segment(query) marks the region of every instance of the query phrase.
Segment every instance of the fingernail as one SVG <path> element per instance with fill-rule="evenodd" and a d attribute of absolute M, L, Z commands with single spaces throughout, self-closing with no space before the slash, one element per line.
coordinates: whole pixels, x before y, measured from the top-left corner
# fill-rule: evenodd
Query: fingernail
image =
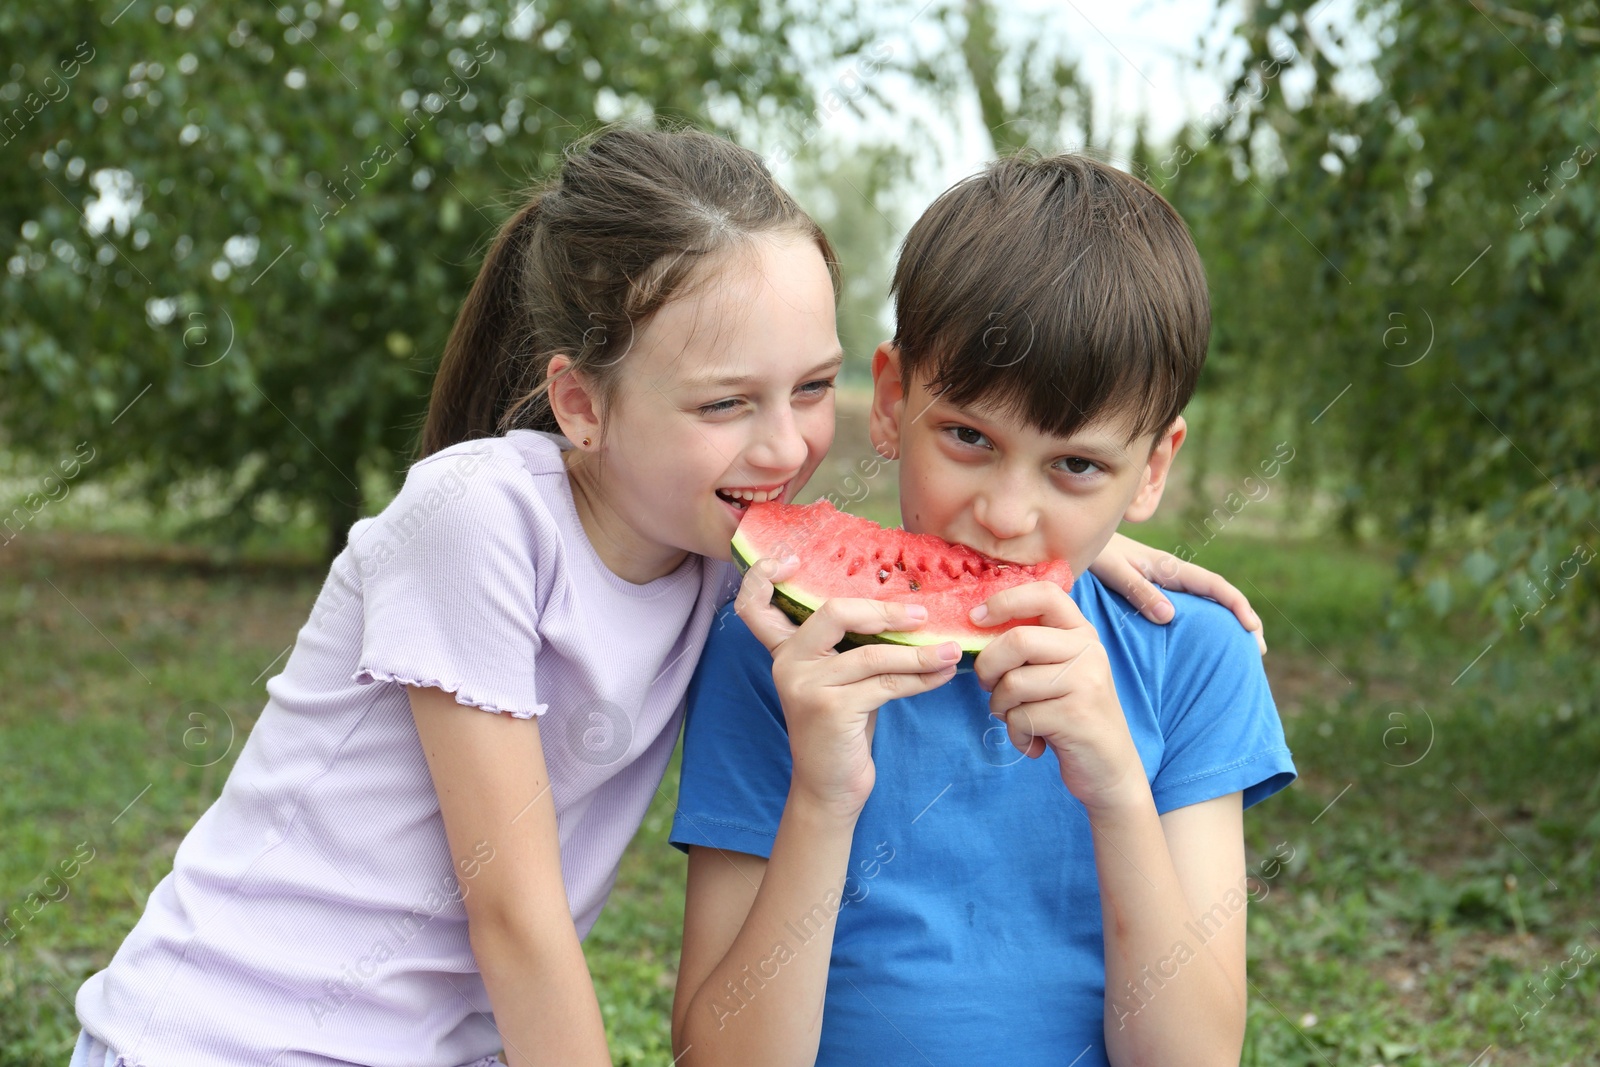
<path fill-rule="evenodd" d="M 956 642 L 946 642 L 937 647 L 937 651 L 940 659 L 946 662 L 953 662 L 958 661 L 961 657 L 961 650 L 959 646 Z"/>
<path fill-rule="evenodd" d="M 981 623 L 987 618 L 989 613 L 986 605 L 981 604 L 973 608 L 969 613 L 969 617 L 976 623 Z"/>
<path fill-rule="evenodd" d="M 1261 655 L 1267 654 L 1268 648 L 1263 633 L 1258 629 L 1255 633 Z"/>
<path fill-rule="evenodd" d="M 1154 606 L 1153 611 L 1157 621 L 1164 623 L 1171 620 L 1174 614 L 1174 609 L 1170 602 L 1166 601 L 1162 601 Z"/>
<path fill-rule="evenodd" d="M 798 564 L 799 560 L 797 556 L 792 554 L 783 556 L 780 562 L 782 566 L 789 566 Z"/>
<path fill-rule="evenodd" d="M 928 617 L 928 609 L 922 605 L 912 604 L 906 606 L 907 615 L 914 621 L 925 621 Z"/>

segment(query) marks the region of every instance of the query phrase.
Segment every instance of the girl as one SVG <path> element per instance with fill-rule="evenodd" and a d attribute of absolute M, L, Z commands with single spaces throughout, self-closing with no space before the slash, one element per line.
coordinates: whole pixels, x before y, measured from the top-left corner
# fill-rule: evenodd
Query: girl
<path fill-rule="evenodd" d="M 610 130 L 570 156 L 556 182 L 530 199 L 499 232 L 455 326 L 433 391 L 421 457 L 390 506 L 354 527 L 218 800 L 198 821 L 111 964 L 79 989 L 76 1064 L 490 1065 L 501 1048 L 511 1066 L 609 1064 L 600 1011 L 579 943 L 602 909 L 622 855 L 662 777 L 680 724 L 682 698 L 717 607 L 734 591 L 727 542 L 749 501 L 795 497 L 832 443 L 832 386 L 842 358 L 834 326 L 835 257 L 825 237 L 750 152 L 705 133 Z M 1193 569 L 1182 580 L 1249 608 L 1220 581 Z M 1118 558 L 1112 584 L 1148 596 L 1132 562 Z"/>

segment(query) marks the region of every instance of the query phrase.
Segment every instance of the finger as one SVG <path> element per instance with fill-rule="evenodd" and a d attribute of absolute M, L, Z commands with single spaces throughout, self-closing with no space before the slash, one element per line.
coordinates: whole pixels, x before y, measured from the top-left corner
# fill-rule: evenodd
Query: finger
<path fill-rule="evenodd" d="M 791 575 L 798 566 L 799 560 L 791 554 L 781 559 L 767 558 L 758 560 L 747 569 L 735 600 L 735 611 L 769 651 L 773 651 L 796 632 L 797 626 L 772 603 L 775 584 Z"/>
<path fill-rule="evenodd" d="M 786 644 L 792 646 L 790 654 L 807 659 L 815 659 L 833 656 L 835 646 L 849 633 L 872 635 L 886 632 L 914 630 L 925 622 L 928 616 L 927 609 L 921 605 L 868 600 L 859 598 L 831 598 L 823 603 L 800 627 Z"/>
<path fill-rule="evenodd" d="M 1099 640 L 1091 625 L 1070 630 L 1031 626 L 1018 627 L 999 636 L 979 653 L 973 664 L 981 688 L 992 692 L 1006 675 L 1024 664 L 1058 664 L 1074 660 L 1090 644 Z"/>
<path fill-rule="evenodd" d="M 1163 625 L 1171 621 L 1176 612 L 1170 600 L 1163 594 L 1155 583 L 1135 573 L 1128 583 L 1129 592 L 1124 594 L 1143 617 L 1154 623 Z"/>
<path fill-rule="evenodd" d="M 1214 600 L 1230 610 L 1248 631 L 1263 631 L 1263 622 L 1253 609 L 1248 599 L 1241 591 L 1219 575 L 1190 562 L 1181 562 L 1170 587 Z"/>
<path fill-rule="evenodd" d="M 956 676 L 956 664 L 949 664 L 941 669 L 927 673 L 880 674 L 837 689 L 839 699 L 875 710 L 891 700 L 902 699 L 928 692 L 945 684 Z"/>
<path fill-rule="evenodd" d="M 990 694 L 989 705 L 991 714 L 1003 714 L 1022 706 L 1058 699 L 1072 692 L 1079 678 L 1086 677 L 1088 648 L 1084 648 L 1069 658 L 1056 662 L 1029 664 L 1011 670 L 1003 676 Z"/>
<path fill-rule="evenodd" d="M 1030 717 L 1026 708 L 1019 708 L 1014 712 L 995 716 L 1005 725 L 1009 741 L 1019 752 L 1031 759 L 1037 759 L 1048 748 L 1044 738 L 1033 733 L 1031 727 Z"/>
<path fill-rule="evenodd" d="M 1153 564 L 1148 560 L 1138 564 L 1131 558 L 1118 552 L 1106 550 L 1091 565 L 1090 570 L 1109 589 L 1123 596 L 1146 618 L 1159 624 L 1169 621 L 1173 616 L 1172 604 L 1140 567 L 1149 568 Z M 1143 548 L 1139 544 L 1117 535 L 1128 547 Z M 1177 558 L 1169 556 L 1175 566 Z"/>
<path fill-rule="evenodd" d="M 888 685 L 890 679 L 900 676 L 915 676 L 955 669 L 962 655 L 959 644 L 952 641 L 930 646 L 907 646 L 884 644 L 866 644 L 825 660 L 816 670 L 816 679 L 825 685 L 843 687 L 878 678 L 883 685 Z"/>
<path fill-rule="evenodd" d="M 1241 591 L 1218 575 L 1187 562 L 1184 566 L 1195 571 L 1188 578 L 1190 591 L 1213 600 L 1230 610 L 1245 629 L 1253 634 L 1261 654 L 1265 656 L 1267 649 L 1264 634 L 1264 623 Z"/>
<path fill-rule="evenodd" d="M 983 604 L 972 610 L 970 616 L 976 625 L 991 626 L 1018 620 L 1038 620 L 1037 624 L 1065 629 L 1089 625 L 1081 611 L 1062 587 L 1052 582 L 1039 581 L 1010 588 L 993 595 Z"/>

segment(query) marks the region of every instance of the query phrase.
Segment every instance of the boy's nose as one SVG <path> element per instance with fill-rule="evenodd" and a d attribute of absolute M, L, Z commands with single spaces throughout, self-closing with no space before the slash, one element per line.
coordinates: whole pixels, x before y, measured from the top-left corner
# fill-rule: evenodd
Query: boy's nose
<path fill-rule="evenodd" d="M 988 486 L 976 496 L 973 507 L 975 520 L 999 543 L 1032 534 L 1037 526 L 1037 510 L 1028 494 L 1007 480 L 1001 479 Z"/>

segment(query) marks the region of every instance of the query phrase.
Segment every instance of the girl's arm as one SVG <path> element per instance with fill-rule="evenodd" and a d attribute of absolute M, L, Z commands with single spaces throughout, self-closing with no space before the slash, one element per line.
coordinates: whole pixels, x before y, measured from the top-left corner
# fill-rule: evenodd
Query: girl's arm
<path fill-rule="evenodd" d="M 1153 549 L 1118 532 L 1090 566 L 1090 571 L 1109 588 L 1129 601 L 1149 621 L 1164 625 L 1173 618 L 1172 604 L 1161 592 L 1161 588 L 1207 597 L 1227 607 L 1247 630 L 1254 633 L 1261 652 L 1266 652 L 1262 619 L 1253 611 L 1245 595 L 1219 575 L 1167 552 Z"/>
<path fill-rule="evenodd" d="M 510 1067 L 545 1065 L 598 1067 L 611 1064 L 596 996 L 572 918 L 561 871 L 556 819 L 537 723 L 462 705 L 441 689 L 408 687 L 412 711 L 439 799 L 449 845 L 468 918 L 470 943 L 481 971 Z"/>

